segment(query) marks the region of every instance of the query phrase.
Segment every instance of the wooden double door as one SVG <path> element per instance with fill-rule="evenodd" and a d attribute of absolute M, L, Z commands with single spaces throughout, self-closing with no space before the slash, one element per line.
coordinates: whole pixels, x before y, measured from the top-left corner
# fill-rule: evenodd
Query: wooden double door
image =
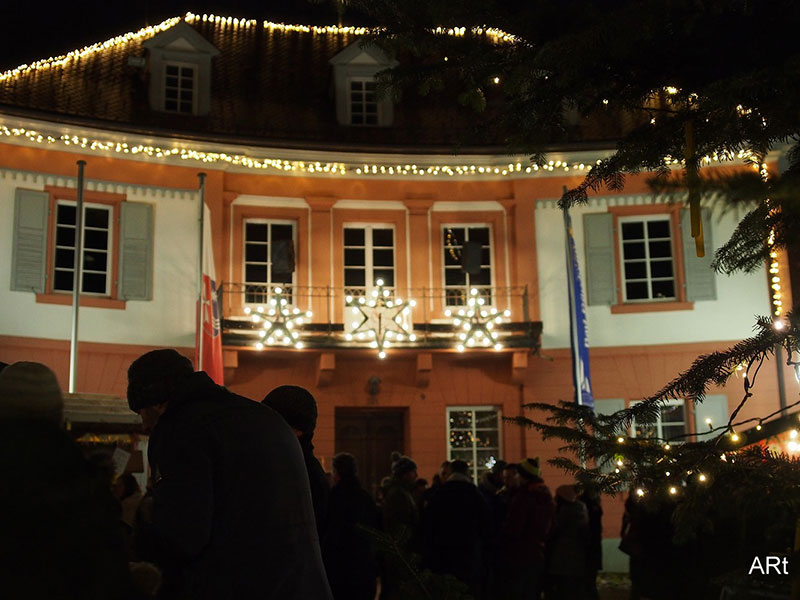
<path fill-rule="evenodd" d="M 348 452 L 356 458 L 360 480 L 363 486 L 374 498 L 382 478 L 391 474 L 391 454 L 394 450 L 404 454 L 406 413 L 405 409 L 335 408 L 335 453 Z"/>

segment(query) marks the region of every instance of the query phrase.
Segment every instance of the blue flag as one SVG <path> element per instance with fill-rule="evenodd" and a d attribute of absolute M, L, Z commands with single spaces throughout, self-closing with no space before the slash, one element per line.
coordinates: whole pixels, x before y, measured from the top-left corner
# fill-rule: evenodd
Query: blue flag
<path fill-rule="evenodd" d="M 567 243 L 567 270 L 569 297 L 570 315 L 571 352 L 572 356 L 575 394 L 575 403 L 595 408 L 590 378 L 587 323 L 584 298 L 571 219 L 568 211 L 563 209 Z"/>

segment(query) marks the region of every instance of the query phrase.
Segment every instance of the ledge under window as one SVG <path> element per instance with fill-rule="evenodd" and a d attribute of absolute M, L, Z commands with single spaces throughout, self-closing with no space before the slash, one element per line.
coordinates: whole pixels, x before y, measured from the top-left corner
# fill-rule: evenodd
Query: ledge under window
<path fill-rule="evenodd" d="M 684 301 L 670 301 L 668 302 L 655 302 L 635 303 L 617 304 L 611 306 L 611 314 L 617 314 L 652 312 L 688 310 L 693 310 L 694 306 L 694 302 Z"/>
<path fill-rule="evenodd" d="M 79 307 L 85 307 L 115 309 L 125 310 L 127 301 L 110 298 L 87 296 L 81 296 L 79 300 Z M 72 305 L 73 295 L 71 294 L 49 293 L 36 293 L 36 303 L 63 305 Z"/>

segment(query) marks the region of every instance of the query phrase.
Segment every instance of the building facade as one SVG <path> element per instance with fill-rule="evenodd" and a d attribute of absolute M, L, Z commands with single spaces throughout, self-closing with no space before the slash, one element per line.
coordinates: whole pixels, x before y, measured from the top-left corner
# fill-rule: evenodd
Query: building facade
<path fill-rule="evenodd" d="M 355 453 L 364 480 L 374 487 L 389 470 L 389 454 L 396 449 L 416 459 L 422 477 L 430 478 L 444 459 L 465 458 L 479 471 L 499 460 L 557 456 L 559 444 L 501 419 L 526 413 L 523 404 L 573 399 L 564 219 L 556 203 L 564 188 L 575 186 L 603 152 L 570 145 L 553 151 L 551 165 L 533 168 L 521 157 L 504 156 L 491 141 L 457 156 L 445 151 L 453 140 L 447 108 L 422 106 L 420 99 L 397 104 L 376 97 L 374 75 L 392 61 L 357 44 L 359 31 L 351 28 L 319 29 L 188 15 L 113 41 L 0 75 L 0 315 L 0 361 L 35 360 L 52 366 L 64 386 L 68 378 L 73 266 L 76 235 L 77 161 L 86 161 L 77 391 L 125 397 L 127 365 L 144 351 L 172 346 L 194 358 L 199 253 L 200 173 L 206 173 L 203 195 L 209 214 L 221 316 L 225 386 L 257 401 L 278 384 L 296 384 L 310 389 L 320 405 L 315 448 L 326 469 L 337 451 Z M 598 412 L 613 412 L 656 392 L 701 354 L 721 349 L 751 334 L 754 315 L 771 313 L 766 271 L 722 277 L 709 269 L 713 250 L 727 240 L 742 215 L 717 209 L 705 212 L 706 259 L 697 258 L 681 204 L 649 193 L 643 176 L 630 178 L 623 194 L 597 196 L 571 213 L 585 287 L 593 390 Z M 631 435 L 704 435 L 707 419 L 720 425 L 741 399 L 742 389 L 732 384 L 695 408 L 677 399 L 654 425 L 632 427 Z M 743 419 L 778 409 L 777 366 L 767 366 Z M 605 500 L 606 568 L 625 569 L 616 549 L 622 500 Z M 544 465 L 544 477 L 552 487 L 568 481 L 564 474 Z"/>

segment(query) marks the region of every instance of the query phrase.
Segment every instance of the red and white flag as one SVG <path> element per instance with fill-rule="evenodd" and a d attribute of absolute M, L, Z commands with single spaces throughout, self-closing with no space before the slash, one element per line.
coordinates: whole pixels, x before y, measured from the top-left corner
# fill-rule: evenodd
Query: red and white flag
<path fill-rule="evenodd" d="M 204 214 L 202 272 L 202 345 L 198 335 L 197 339 L 196 354 L 199 358 L 197 369 L 205 372 L 219 385 L 224 385 L 220 312 L 217 295 L 215 270 L 211 229 L 211 220 L 209 208 L 204 205 Z M 202 356 L 200 356 L 200 350 L 197 346 L 202 346 Z"/>

